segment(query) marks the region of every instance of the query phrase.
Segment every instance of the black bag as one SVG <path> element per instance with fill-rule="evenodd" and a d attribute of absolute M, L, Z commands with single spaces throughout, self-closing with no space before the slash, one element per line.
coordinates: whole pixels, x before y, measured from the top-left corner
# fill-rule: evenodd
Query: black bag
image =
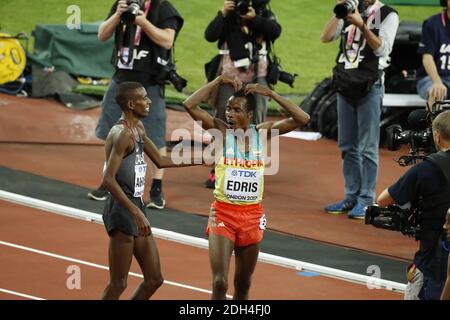
<path fill-rule="evenodd" d="M 219 54 L 214 57 L 213 57 L 211 61 L 205 64 L 205 75 L 208 82 L 210 82 L 215 79 L 218 75 L 218 71 L 221 61 L 222 56 Z"/>
<path fill-rule="evenodd" d="M 379 73 L 374 73 L 373 71 L 358 69 L 345 69 L 342 64 L 337 64 L 333 70 L 333 85 L 335 90 L 347 98 L 351 100 L 358 100 L 366 96 L 370 90 L 372 86 L 380 77 Z"/>

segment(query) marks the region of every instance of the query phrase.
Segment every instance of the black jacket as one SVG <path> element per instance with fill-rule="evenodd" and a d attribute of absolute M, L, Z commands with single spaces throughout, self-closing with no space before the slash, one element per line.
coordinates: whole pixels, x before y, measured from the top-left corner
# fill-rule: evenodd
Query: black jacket
<path fill-rule="evenodd" d="M 220 10 L 214 19 L 210 22 L 205 31 L 205 39 L 210 42 L 214 42 L 218 41 L 218 48 L 221 48 L 224 42 L 228 44 L 231 60 L 237 60 L 246 57 L 244 46 L 246 42 L 256 43 L 260 37 L 269 44 L 277 39 L 281 33 L 281 25 L 277 22 L 273 13 L 269 10 L 264 10 L 261 14 L 257 14 L 255 18 L 251 23 L 250 28 L 251 32 L 248 34 L 242 32 L 240 25 L 239 16 L 233 12 L 224 17 Z"/>

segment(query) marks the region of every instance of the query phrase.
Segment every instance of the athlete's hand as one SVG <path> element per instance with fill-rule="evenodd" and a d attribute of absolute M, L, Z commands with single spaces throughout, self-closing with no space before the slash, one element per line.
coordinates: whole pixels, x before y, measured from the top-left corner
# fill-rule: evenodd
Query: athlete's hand
<path fill-rule="evenodd" d="M 263 96 L 270 97 L 271 97 L 273 93 L 274 92 L 267 87 L 259 84 L 248 84 L 245 88 L 245 93 L 247 94 L 252 92 Z"/>
<path fill-rule="evenodd" d="M 136 216 L 135 214 L 135 220 L 138 228 L 139 236 L 145 236 L 143 237 L 150 235 L 151 231 L 151 227 L 149 222 L 140 209 L 139 212 Z"/>
<path fill-rule="evenodd" d="M 226 84 L 231 85 L 234 89 L 235 93 L 236 92 L 243 88 L 243 83 L 239 79 L 228 77 L 224 75 L 220 75 L 222 76 L 219 76 L 219 80 L 220 84 Z"/>
<path fill-rule="evenodd" d="M 128 7 L 127 2 L 126 0 L 119 0 L 118 3 L 117 8 L 115 14 L 119 16 L 123 15 L 121 14 L 126 11 Z"/>

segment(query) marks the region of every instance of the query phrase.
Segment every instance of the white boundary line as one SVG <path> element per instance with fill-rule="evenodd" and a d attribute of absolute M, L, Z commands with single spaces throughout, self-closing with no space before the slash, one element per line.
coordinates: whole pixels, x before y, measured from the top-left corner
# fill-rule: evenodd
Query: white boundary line
<path fill-rule="evenodd" d="M 363 275 L 301 261 L 278 256 L 261 252 L 258 259 L 259 261 L 275 265 L 303 271 L 310 271 L 318 273 L 322 275 L 342 280 L 379 288 L 391 291 L 397 291 L 404 292 L 406 288 L 405 284 Z M 21 195 L 0 190 L 0 200 L 3 200 L 45 211 L 102 224 L 103 223 L 101 215 L 90 212 L 69 207 Z M 208 240 L 157 228 L 152 228 L 152 232 L 156 237 L 167 240 L 202 248 L 208 248 Z"/>
<path fill-rule="evenodd" d="M 14 295 L 26 298 L 33 300 L 45 300 L 47 299 L 40 298 L 38 297 L 25 294 L 14 291 L 9 290 L 2 288 L 0 288 L 0 292 L 2 292 L 7 294 Z"/>
<path fill-rule="evenodd" d="M 98 264 L 93 263 L 86 261 L 64 256 L 49 252 L 28 247 L 8 242 L 2 241 L 0 239 L 0 245 L 2 245 L 34 253 L 47 256 L 54 258 L 92 267 L 109 271 L 109 267 Z M 179 283 L 171 281 L 164 280 L 164 284 L 180 287 L 191 290 L 200 292 L 205 293 L 211 294 L 212 292 L 208 290 L 200 288 Z M 129 272 L 129 275 L 140 278 L 143 278 L 143 275 L 137 273 Z M 232 298 L 231 296 L 227 296 L 228 298 Z"/>

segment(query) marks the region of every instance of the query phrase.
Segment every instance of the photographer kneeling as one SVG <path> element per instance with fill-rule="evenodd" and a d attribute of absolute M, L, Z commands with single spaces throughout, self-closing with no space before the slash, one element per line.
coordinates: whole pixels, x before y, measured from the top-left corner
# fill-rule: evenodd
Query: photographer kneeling
<path fill-rule="evenodd" d="M 420 226 L 419 239 L 421 245 L 414 258 L 414 263 L 408 271 L 408 285 L 405 295 L 405 299 L 413 299 L 430 300 L 439 299 L 446 279 L 447 261 L 448 252 L 442 249 L 441 242 L 444 235 L 443 228 L 447 211 L 450 205 L 450 111 L 446 111 L 439 114 L 432 123 L 433 138 L 438 152 L 430 155 L 422 162 L 412 167 L 394 184 L 382 192 L 377 200 L 379 206 L 386 207 L 395 204 L 402 206 L 409 204 L 411 208 L 419 209 L 421 216 L 419 220 Z"/>

